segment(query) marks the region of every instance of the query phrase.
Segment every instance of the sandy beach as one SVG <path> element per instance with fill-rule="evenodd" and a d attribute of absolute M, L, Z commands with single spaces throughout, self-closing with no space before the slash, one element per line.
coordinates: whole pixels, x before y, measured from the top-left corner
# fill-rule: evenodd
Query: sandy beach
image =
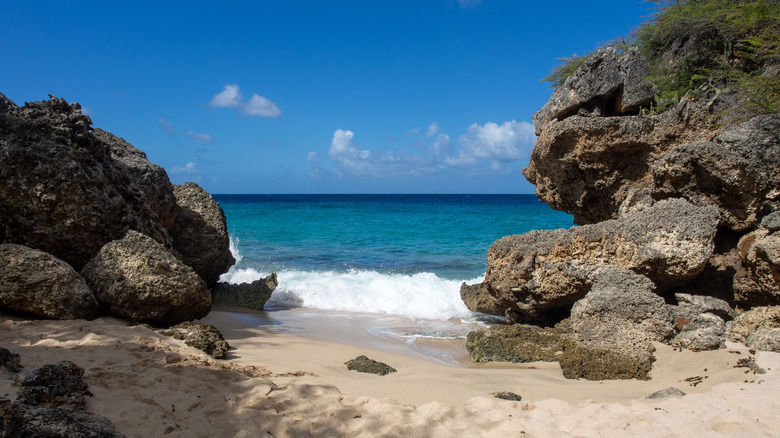
<path fill-rule="evenodd" d="M 144 326 L 131 326 L 112 318 L 89 321 L 42 321 L 3 316 L 0 325 L 0 345 L 20 355 L 25 370 L 67 359 L 86 369 L 85 378 L 94 396 L 89 399 L 86 410 L 108 417 L 119 431 L 129 437 L 168 436 L 172 437 L 337 436 L 593 436 L 777 436 L 780 426 L 780 354 L 758 352 L 755 359 L 767 374 L 755 374 L 733 366 L 751 353 L 737 343 L 713 352 L 677 351 L 659 344 L 651 380 L 594 382 L 564 379 L 556 363 L 467 365 L 456 363 L 466 355 L 458 341 L 403 341 L 378 338 L 365 330 L 361 322 L 295 308 L 278 314 L 214 310 L 203 320 L 218 327 L 233 348 L 227 361 L 216 360 L 172 338 L 164 337 Z M 348 371 L 343 363 L 361 354 L 389 364 L 399 371 L 385 377 Z M 0 382 L 0 397 L 15 398 L 14 375 L 5 371 Z M 671 386 L 688 394 L 649 401 L 645 396 Z M 491 396 L 495 391 L 510 391 L 523 396 L 522 402 L 504 401 Z M 349 331 L 353 334 L 345 344 L 322 340 Z M 297 331 L 309 329 L 316 336 L 303 336 Z M 451 359 L 434 361 L 436 355 Z"/>

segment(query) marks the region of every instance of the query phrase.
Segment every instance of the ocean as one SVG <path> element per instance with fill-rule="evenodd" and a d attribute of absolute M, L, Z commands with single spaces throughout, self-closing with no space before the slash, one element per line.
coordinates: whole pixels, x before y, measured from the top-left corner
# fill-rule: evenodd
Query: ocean
<path fill-rule="evenodd" d="M 265 307 L 271 311 L 305 309 L 338 319 L 360 317 L 381 320 L 382 335 L 400 337 L 463 337 L 472 325 L 484 320 L 484 316 L 469 311 L 461 301 L 459 292 L 462 282 L 472 284 L 482 281 L 487 268 L 487 251 L 494 241 L 506 235 L 523 233 L 537 229 L 569 228 L 574 224 L 571 215 L 553 210 L 533 195 L 214 195 L 226 214 L 231 240 L 231 250 L 238 261 L 220 280 L 232 283 L 250 282 L 276 272 L 280 284 Z"/>

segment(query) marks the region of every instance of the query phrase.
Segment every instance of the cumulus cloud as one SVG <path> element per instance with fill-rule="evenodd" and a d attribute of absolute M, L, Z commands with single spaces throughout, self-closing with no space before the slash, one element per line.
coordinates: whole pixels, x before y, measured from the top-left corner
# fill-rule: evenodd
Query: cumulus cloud
<path fill-rule="evenodd" d="M 254 94 L 242 108 L 242 114 L 253 116 L 258 116 L 266 118 L 274 118 L 279 116 L 282 112 L 274 103 L 260 95 Z"/>
<path fill-rule="evenodd" d="M 212 142 L 214 138 L 210 135 L 205 133 L 196 133 L 192 131 L 186 131 L 181 134 L 189 138 L 195 142 Z"/>
<path fill-rule="evenodd" d="M 192 162 L 188 162 L 184 167 L 176 166 L 171 170 L 171 174 L 193 173 L 197 172 L 196 163 Z"/>
<path fill-rule="evenodd" d="M 425 136 L 430 138 L 436 135 L 439 131 L 439 124 L 435 122 L 432 122 L 428 127 L 426 130 Z"/>
<path fill-rule="evenodd" d="M 224 86 L 223 91 L 215 95 L 210 102 L 210 108 L 227 107 L 236 107 L 241 105 L 242 95 L 241 97 L 239 86 L 236 84 L 229 84 Z"/>
<path fill-rule="evenodd" d="M 158 120 L 163 130 L 169 135 L 174 136 L 176 133 L 176 129 L 173 124 L 169 121 L 162 118 L 159 118 Z"/>
<path fill-rule="evenodd" d="M 483 125 L 473 124 L 469 127 L 466 133 L 458 137 L 458 142 L 462 147 L 457 156 L 448 158 L 445 162 L 450 165 L 466 165 L 473 164 L 481 159 L 499 162 L 508 162 L 527 158 L 535 141 L 534 127 L 529 122 L 519 122 L 512 120 L 499 125 L 493 122 L 488 122 Z"/>
<path fill-rule="evenodd" d="M 275 118 L 281 115 L 282 112 L 275 103 L 262 96 L 255 93 L 248 101 L 243 101 L 243 97 L 237 84 L 229 84 L 224 86 L 223 91 L 214 95 L 209 105 L 210 108 L 233 107 L 237 109 L 241 114 L 249 116 L 257 116 L 267 118 Z"/>

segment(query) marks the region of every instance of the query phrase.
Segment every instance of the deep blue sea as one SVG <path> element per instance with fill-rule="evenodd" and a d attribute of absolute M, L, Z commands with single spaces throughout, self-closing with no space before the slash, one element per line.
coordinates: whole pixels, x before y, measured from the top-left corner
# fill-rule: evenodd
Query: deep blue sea
<path fill-rule="evenodd" d="M 487 268 L 486 254 L 492 243 L 502 236 L 538 229 L 570 228 L 573 224 L 571 215 L 555 211 L 532 195 L 213 195 L 225 212 L 231 237 L 231 249 L 238 262 L 221 280 L 236 283 L 252 281 L 274 272 L 278 274 L 279 285 L 269 302 L 272 307 L 301 307 L 326 310 L 396 315 L 412 319 L 447 320 L 470 317 L 470 313 L 460 299 L 459 290 L 462 282 L 475 283 L 481 281 Z"/>

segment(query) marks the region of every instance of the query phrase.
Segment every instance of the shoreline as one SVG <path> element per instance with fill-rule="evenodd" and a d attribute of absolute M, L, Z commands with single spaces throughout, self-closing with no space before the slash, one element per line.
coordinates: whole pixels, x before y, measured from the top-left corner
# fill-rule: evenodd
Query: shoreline
<path fill-rule="evenodd" d="M 247 437 L 270 433 L 275 436 L 503 436 L 525 432 L 527 436 L 693 436 L 729 434 L 748 436 L 772 436 L 780 427 L 780 402 L 775 395 L 780 391 L 780 354 L 759 352 L 756 361 L 768 371 L 762 375 L 744 374 L 744 368 L 732 368 L 737 359 L 747 355 L 743 347 L 698 353 L 661 348 L 650 381 L 612 381 L 598 382 L 565 380 L 556 364 L 530 364 L 457 367 L 395 353 L 312 339 L 282 331 L 283 324 L 252 328 L 236 313 L 214 310 L 207 319 L 218 327 L 234 348 L 228 361 L 215 360 L 173 338 L 162 336 L 142 325 L 132 326 L 114 318 L 62 321 L 24 319 L 5 315 L 0 317 L 0 345 L 22 356 L 23 373 L 47 363 L 70 360 L 85 369 L 85 378 L 93 395 L 87 402 L 87 411 L 108 417 L 118 431 L 128 436 L 214 436 Z M 381 376 L 348 371 L 342 363 L 360 354 L 391 364 L 399 372 Z M 689 394 L 652 401 L 644 397 L 671 385 Z M 15 398 L 12 372 L 0 377 L 0 397 Z M 489 394 L 494 391 L 513 391 L 524 398 L 518 402 L 499 400 Z M 709 375 L 696 387 L 679 380 L 698 375 Z"/>

